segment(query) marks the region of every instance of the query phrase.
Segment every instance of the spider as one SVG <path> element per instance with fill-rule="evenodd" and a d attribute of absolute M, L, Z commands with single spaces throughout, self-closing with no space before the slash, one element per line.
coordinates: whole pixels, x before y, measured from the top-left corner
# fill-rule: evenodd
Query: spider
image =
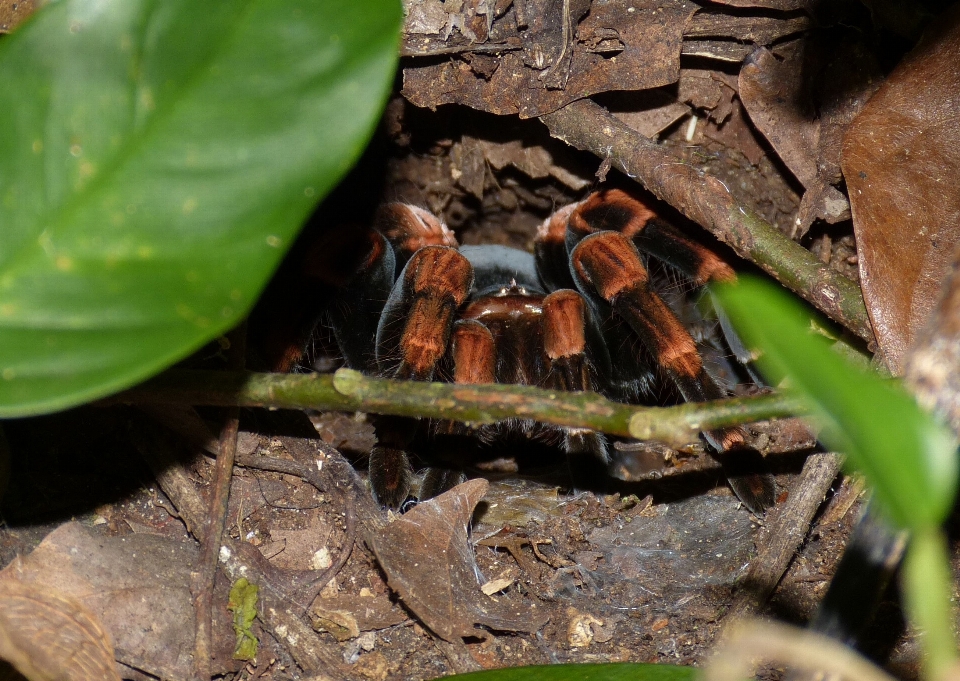
<path fill-rule="evenodd" d="M 655 403 L 665 390 L 681 400 L 697 402 L 725 397 L 727 393 L 707 371 L 692 336 L 656 291 L 645 263 L 651 256 L 684 274 L 695 284 L 735 280 L 735 271 L 716 254 L 660 218 L 643 202 L 620 189 L 603 189 L 552 214 L 538 230 L 534 254 L 501 246 L 459 246 L 453 233 L 434 214 L 412 205 L 392 202 L 379 210 L 374 231 L 355 231 L 321 243 L 306 260 L 329 263 L 314 273 L 338 291 L 326 315 L 347 367 L 382 376 L 420 381 L 441 380 L 464 384 L 513 383 L 562 390 L 595 391 L 629 403 Z M 408 497 L 413 476 L 407 453 L 415 432 L 415 421 L 393 417 L 376 417 L 378 443 L 371 452 L 370 475 L 373 493 L 379 504 L 398 509 Z M 575 478 L 602 479 L 611 460 L 605 436 L 586 429 L 562 428 L 520 420 L 507 424 L 506 430 L 558 443 L 567 456 Z M 751 510 L 759 511 L 773 503 L 773 485 L 769 476 L 728 474 L 732 488 Z M 702 433 L 710 448 L 718 454 L 745 448 L 746 434 L 738 427 Z M 426 476 L 419 496 L 424 499 L 456 483 L 460 472 L 431 469 Z M 464 433 L 467 427 L 446 422 L 433 427 L 446 433 Z M 479 428 L 480 439 L 494 440 L 505 428 Z"/>

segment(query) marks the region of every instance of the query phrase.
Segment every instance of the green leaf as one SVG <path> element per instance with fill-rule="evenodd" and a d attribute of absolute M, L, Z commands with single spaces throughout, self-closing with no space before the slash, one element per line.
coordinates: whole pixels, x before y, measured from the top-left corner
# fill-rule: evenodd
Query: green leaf
<path fill-rule="evenodd" d="M 233 625 L 237 638 L 233 658 L 241 660 L 253 660 L 257 654 L 259 642 L 252 630 L 252 626 L 257 615 L 257 603 L 259 595 L 259 587 L 242 577 L 235 581 L 229 593 L 228 608 L 233 614 Z"/>
<path fill-rule="evenodd" d="M 506 668 L 465 674 L 452 677 L 460 681 L 693 681 L 701 675 L 697 668 L 662 664 L 616 663 L 618 664 L 568 664 Z"/>
<path fill-rule="evenodd" d="M 743 278 L 738 285 L 718 288 L 716 294 L 748 346 L 762 350 L 758 365 L 776 383 L 787 377 L 786 388 L 807 401 L 821 430 L 821 438 L 828 446 L 847 455 L 849 464 L 863 472 L 882 506 L 897 525 L 911 529 L 938 525 L 947 515 L 956 491 L 958 470 L 955 440 L 946 428 L 918 406 L 914 399 L 896 382 L 858 368 L 835 352 L 826 338 L 813 332 L 812 316 L 781 289 L 755 279 Z"/>
<path fill-rule="evenodd" d="M 375 125 L 394 74 L 401 10 L 398 0 L 60 0 L 45 7 L 16 32 L 0 41 L 0 416 L 15 416 L 61 409 L 117 391 L 158 372 L 236 324 L 250 308 L 308 213 L 355 161 Z"/>
<path fill-rule="evenodd" d="M 951 603 L 954 582 L 950 567 L 950 553 L 947 540 L 940 528 L 932 528 L 913 534 L 904 560 L 903 571 L 904 600 L 910 621 L 923 631 L 922 644 L 925 660 L 924 679 L 946 679 L 957 661 L 957 643 L 954 634 L 955 613 Z"/>

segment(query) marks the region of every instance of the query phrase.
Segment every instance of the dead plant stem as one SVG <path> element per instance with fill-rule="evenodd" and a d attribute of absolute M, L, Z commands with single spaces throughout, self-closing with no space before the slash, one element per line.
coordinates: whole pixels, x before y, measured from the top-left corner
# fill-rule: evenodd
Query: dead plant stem
<path fill-rule="evenodd" d="M 198 678 L 207 681 L 211 678 L 211 649 L 214 584 L 228 508 L 230 488 L 236 452 L 237 439 L 239 428 L 239 406 L 229 406 L 226 420 L 221 431 L 208 517 L 201 544 L 199 568 L 194 588 L 196 627 L 194 665 Z M 246 324 L 244 323 L 228 335 L 231 344 L 228 360 L 229 369 L 238 370 L 243 368 L 246 349 Z"/>

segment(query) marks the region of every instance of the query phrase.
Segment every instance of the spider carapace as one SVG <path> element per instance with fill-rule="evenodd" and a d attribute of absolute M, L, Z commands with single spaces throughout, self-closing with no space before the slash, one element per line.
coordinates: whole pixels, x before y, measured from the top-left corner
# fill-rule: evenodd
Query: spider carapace
<path fill-rule="evenodd" d="M 682 273 L 695 284 L 735 280 L 735 272 L 715 253 L 657 216 L 647 205 L 624 191 L 606 188 L 556 212 L 538 229 L 534 254 L 501 246 L 458 246 L 453 233 L 432 213 L 409 204 L 393 203 L 380 208 L 374 231 L 359 231 L 349 238 L 325 242 L 307 261 L 317 263 L 312 276 L 337 287 L 326 316 L 348 367 L 383 376 L 424 381 L 440 380 L 466 384 L 515 383 L 561 390 L 592 390 L 629 403 L 655 403 L 665 390 L 688 402 L 723 398 L 728 394 L 708 372 L 693 337 L 654 288 L 645 263 L 651 257 Z M 372 450 L 370 468 L 374 496 L 383 506 L 398 507 L 407 499 L 413 475 L 407 454 L 416 429 L 413 420 L 377 417 L 378 445 Z M 506 428 L 533 437 L 552 437 L 567 455 L 576 486 L 592 485 L 605 476 L 610 459 L 606 437 L 590 430 L 553 427 L 517 420 Z M 773 504 L 773 483 L 769 475 L 728 475 L 733 490 L 750 509 L 757 511 Z M 711 450 L 722 454 L 745 447 L 745 432 L 738 427 L 702 433 Z M 428 471 L 420 496 L 425 497 L 443 490 L 458 476 Z M 476 435 L 490 440 L 502 429 L 480 428 Z M 451 433 L 466 427 L 448 423 L 433 426 Z"/>

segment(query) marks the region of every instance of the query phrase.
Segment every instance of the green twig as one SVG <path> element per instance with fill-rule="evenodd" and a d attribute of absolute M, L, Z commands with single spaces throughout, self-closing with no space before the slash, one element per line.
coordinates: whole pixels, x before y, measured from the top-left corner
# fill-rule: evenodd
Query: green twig
<path fill-rule="evenodd" d="M 262 374 L 246 372 L 171 370 L 112 398 L 110 402 L 153 403 L 355 411 L 406 416 L 447 419 L 477 424 L 486 424 L 512 418 L 525 418 L 564 426 L 587 428 L 611 434 L 683 444 L 694 441 L 700 431 L 773 418 L 796 415 L 803 410 L 796 401 L 780 394 L 774 394 L 668 407 L 640 407 L 614 402 L 595 393 L 551 391 L 526 386 L 504 385 L 483 385 L 467 386 L 444 383 L 411 382 L 369 377 L 354 371 L 342 369 L 333 375 L 307 374 Z"/>
<path fill-rule="evenodd" d="M 665 147 L 643 136 L 590 100 L 579 100 L 541 118 L 553 136 L 578 149 L 590 151 L 602 158 L 610 158 L 615 166 L 686 216 L 704 227 L 733 248 L 740 256 L 753 262 L 830 317 L 867 341 L 874 339 L 861 292 L 856 283 L 824 265 L 810 252 L 784 236 L 774 227 L 738 202 L 723 183 L 673 154 Z"/>

